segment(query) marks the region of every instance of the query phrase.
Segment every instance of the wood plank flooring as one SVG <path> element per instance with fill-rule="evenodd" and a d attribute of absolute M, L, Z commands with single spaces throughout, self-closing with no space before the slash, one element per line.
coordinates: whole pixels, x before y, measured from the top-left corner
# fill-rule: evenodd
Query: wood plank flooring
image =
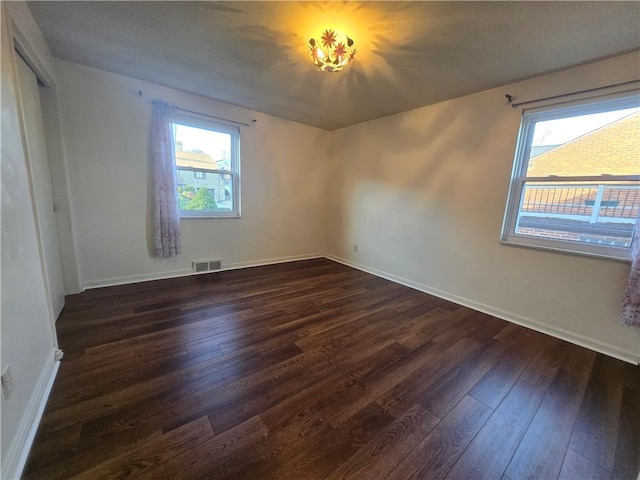
<path fill-rule="evenodd" d="M 296 479 L 577 479 L 598 478 L 635 479 L 640 469 L 640 368 L 323 259 L 314 260 L 92 290 L 69 298 L 56 328 L 65 355 L 24 473 L 25 479 Z"/>

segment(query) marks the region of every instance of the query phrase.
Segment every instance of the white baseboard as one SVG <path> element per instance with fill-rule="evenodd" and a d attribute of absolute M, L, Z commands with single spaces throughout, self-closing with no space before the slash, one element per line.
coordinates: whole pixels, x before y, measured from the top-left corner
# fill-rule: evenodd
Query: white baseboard
<path fill-rule="evenodd" d="M 265 260 L 245 262 L 240 262 L 227 265 L 221 270 L 230 270 L 246 268 L 269 265 L 284 263 L 321 258 L 325 258 L 324 253 L 318 253 L 314 254 L 309 254 L 293 256 L 282 257 Z"/>
<path fill-rule="evenodd" d="M 324 254 L 326 258 L 391 281 L 455 303 L 522 326 L 560 339 L 621 360 L 636 365 L 640 363 L 640 357 L 637 352 L 624 349 L 547 324 L 506 311 L 425 285 L 420 284 L 379 270 L 368 267 L 334 255 Z"/>
<path fill-rule="evenodd" d="M 175 278 L 187 276 L 214 273 L 213 271 L 201 272 L 196 273 L 189 269 L 178 270 L 130 276 L 94 281 L 83 283 L 82 291 L 90 289 L 129 284 L 162 279 Z M 222 269 L 216 271 L 222 271 L 284 263 L 326 257 L 321 253 L 315 253 L 274 258 L 224 264 Z"/>
<path fill-rule="evenodd" d="M 193 273 L 191 269 L 183 269 L 181 270 L 169 271 L 156 273 L 152 273 L 99 280 L 95 281 L 83 282 L 81 291 L 98 288 L 130 284 L 148 281 L 172 278 L 191 275 Z"/>
<path fill-rule="evenodd" d="M 2 463 L 2 479 L 11 480 L 20 478 L 25 465 L 39 425 L 56 376 L 60 363 L 53 358 L 57 349 L 52 351 L 45 366 L 39 378 L 25 412 L 19 424 L 16 436 L 8 450 L 8 452 Z"/>

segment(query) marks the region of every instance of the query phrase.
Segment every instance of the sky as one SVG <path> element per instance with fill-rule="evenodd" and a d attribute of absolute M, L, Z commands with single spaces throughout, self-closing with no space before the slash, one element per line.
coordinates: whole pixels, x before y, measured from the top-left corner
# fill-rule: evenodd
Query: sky
<path fill-rule="evenodd" d="M 229 158 L 229 154 L 231 149 L 229 134 L 215 132 L 207 130 L 176 124 L 176 141 L 181 141 L 183 145 L 183 150 L 187 151 L 194 150 L 201 150 L 216 160 L 224 158 Z"/>
<path fill-rule="evenodd" d="M 565 143 L 627 116 L 640 111 L 640 108 L 631 108 L 627 109 L 614 111 L 546 121 L 536 123 L 532 146 L 538 146 L 557 145 Z"/>

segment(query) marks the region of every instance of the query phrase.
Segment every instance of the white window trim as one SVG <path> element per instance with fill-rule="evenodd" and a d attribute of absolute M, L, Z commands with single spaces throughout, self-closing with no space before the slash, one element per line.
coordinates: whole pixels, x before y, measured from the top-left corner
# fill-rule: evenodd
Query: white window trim
<path fill-rule="evenodd" d="M 517 142 L 514 162 L 500 240 L 502 244 L 533 248 L 573 254 L 583 255 L 629 262 L 631 258 L 631 248 L 627 247 L 582 243 L 529 236 L 515 233 L 516 224 L 522 196 L 524 192 L 523 186 L 526 181 L 558 181 L 607 180 L 639 180 L 640 176 L 620 176 L 604 175 L 600 177 L 526 177 L 532 141 L 536 123 L 566 116 L 576 116 L 626 108 L 640 107 L 640 98 L 637 92 L 627 92 L 593 99 L 585 99 L 564 104 L 549 105 L 524 111 Z"/>
<path fill-rule="evenodd" d="M 175 114 L 172 119 L 172 124 L 177 124 L 214 131 L 215 132 L 226 133 L 231 136 L 231 171 L 185 168 L 185 170 L 203 171 L 209 173 L 223 174 L 231 176 L 232 180 L 233 200 L 234 210 L 229 211 L 211 212 L 189 211 L 179 210 L 179 215 L 180 219 L 192 219 L 241 218 L 240 163 L 240 130 L 238 127 L 181 114 Z M 177 166 L 174 166 L 174 170 L 177 170 Z"/>

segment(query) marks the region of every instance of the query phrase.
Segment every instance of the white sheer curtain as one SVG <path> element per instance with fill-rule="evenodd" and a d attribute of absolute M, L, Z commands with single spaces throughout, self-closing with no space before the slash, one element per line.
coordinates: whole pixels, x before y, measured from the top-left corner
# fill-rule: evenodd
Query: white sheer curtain
<path fill-rule="evenodd" d="M 632 259 L 631 270 L 625 292 L 621 314 L 621 322 L 625 324 L 640 327 L 640 208 L 639 214 L 635 224 L 633 242 L 631 247 L 632 253 Z"/>
<path fill-rule="evenodd" d="M 175 159 L 175 142 L 173 130 L 171 123 L 171 115 L 175 112 L 175 107 L 157 100 L 153 102 L 152 143 L 152 155 L 154 190 L 154 240 L 155 252 L 158 257 L 172 257 L 181 254 L 181 236 L 177 202 L 177 197 Z"/>

